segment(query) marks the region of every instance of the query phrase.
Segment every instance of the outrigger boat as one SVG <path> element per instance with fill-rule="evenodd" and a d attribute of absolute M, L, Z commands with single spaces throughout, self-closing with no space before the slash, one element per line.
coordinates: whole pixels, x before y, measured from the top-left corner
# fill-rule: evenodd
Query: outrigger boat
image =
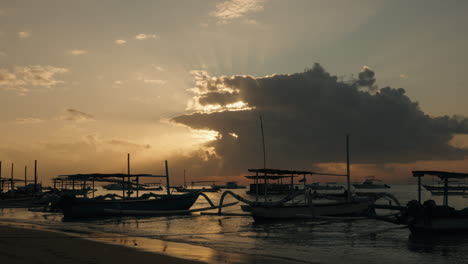
<path fill-rule="evenodd" d="M 198 192 L 191 192 L 184 194 L 172 194 L 170 191 L 168 166 L 166 161 L 166 175 L 136 174 L 122 174 L 118 173 L 110 174 L 85 174 L 61 175 L 69 180 L 78 180 L 86 182 L 92 182 L 93 188 L 96 181 L 107 181 L 111 180 L 115 181 L 115 178 L 120 178 L 122 185 L 129 187 L 130 179 L 135 179 L 138 185 L 139 179 L 144 177 L 149 178 L 166 178 L 166 184 L 167 194 L 163 195 L 151 193 L 138 196 L 138 188 L 136 189 L 137 193 L 136 197 L 131 197 L 131 193 L 127 188 L 127 197 L 124 189 L 122 196 L 118 195 L 107 195 L 90 198 L 86 197 L 79 198 L 75 196 L 63 195 L 58 203 L 58 205 L 66 218 L 91 217 L 97 217 L 117 215 L 134 215 L 147 214 L 173 210 L 177 211 L 184 210 L 188 210 L 196 201 L 201 194 Z"/>
<path fill-rule="evenodd" d="M 395 216 L 395 218 L 379 218 L 377 219 L 397 224 L 403 224 L 408 226 L 412 234 L 416 235 L 437 234 L 468 233 L 468 207 L 460 210 L 455 209 L 447 204 L 450 191 L 448 183 L 450 179 L 461 179 L 468 178 L 468 173 L 462 173 L 438 171 L 412 171 L 413 176 L 418 178 L 418 200 L 410 200 L 405 207 L 399 206 L 393 206 L 379 205 L 373 206 L 378 209 L 400 210 L 400 214 Z M 427 175 L 436 176 L 444 182 L 443 201 L 443 205 L 437 205 L 434 200 L 428 200 L 421 204 L 421 178 Z"/>
<path fill-rule="evenodd" d="M 227 193 L 248 205 L 241 206 L 244 211 L 249 212 L 256 221 L 260 220 L 279 219 L 308 218 L 316 218 L 324 216 L 351 216 L 361 215 L 368 211 L 370 207 L 375 201 L 374 197 L 366 196 L 360 197 L 351 195 L 350 188 L 349 146 L 349 134 L 346 138 L 347 162 L 347 174 L 342 174 L 320 173 L 308 171 L 278 170 L 276 169 L 249 169 L 249 172 L 255 173 L 255 183 L 258 184 L 259 180 L 263 180 L 264 187 L 263 202 L 259 201 L 259 189 L 256 190 L 256 197 L 255 201 L 249 201 L 227 190 L 221 197 L 221 205 Z M 307 188 L 306 179 L 308 175 L 317 175 L 340 176 L 347 177 L 347 189 L 343 198 L 339 197 L 330 197 L 329 202 L 318 202 L 313 200 L 312 190 Z M 268 180 L 275 176 L 286 177 L 286 174 L 291 180 L 291 192 L 284 198 L 278 201 L 270 201 L 268 195 Z M 303 189 L 293 188 L 293 179 L 299 175 L 303 175 Z M 220 209 L 218 214 L 222 214 Z"/>
<path fill-rule="evenodd" d="M 376 177 L 372 176 L 367 176 L 363 182 L 359 184 L 355 183 L 354 185 L 353 183 L 354 188 L 359 189 L 380 189 L 391 188 L 389 185 L 385 184 L 377 184 L 374 182 L 380 182 L 382 181 L 374 178 Z"/>
<path fill-rule="evenodd" d="M 418 178 L 418 201 L 410 201 L 403 215 L 412 233 L 420 234 L 421 233 L 449 233 L 468 232 L 468 207 L 461 210 L 456 210 L 448 205 L 449 187 L 449 179 L 461 179 L 468 178 L 468 173 L 461 173 L 437 171 L 413 171 L 413 176 Z M 436 205 L 435 201 L 431 200 L 426 201 L 421 206 L 421 178 L 426 175 L 431 175 L 439 177 L 444 183 L 444 190 L 443 205 Z"/>

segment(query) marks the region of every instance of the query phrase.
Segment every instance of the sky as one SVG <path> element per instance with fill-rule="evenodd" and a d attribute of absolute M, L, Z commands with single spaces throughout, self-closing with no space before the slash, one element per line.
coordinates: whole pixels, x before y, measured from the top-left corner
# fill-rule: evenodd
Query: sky
<path fill-rule="evenodd" d="M 411 169 L 432 169 L 467 172 L 468 117 L 466 72 L 468 68 L 468 37 L 466 33 L 468 2 L 419 0 L 410 1 L 226 0 L 129 1 L 117 0 L 28 0 L 0 0 L 0 157 L 3 177 L 9 176 L 11 163 L 15 164 L 15 177 L 22 178 L 24 165 L 31 168 L 35 159 L 39 161 L 39 177 L 46 185 L 53 176 L 66 173 L 125 172 L 127 152 L 131 154 L 132 172 L 162 174 L 167 159 L 175 183 L 181 183 L 184 168 L 190 180 L 244 181 L 240 175 L 247 175 L 247 169 L 263 167 L 259 115 L 264 119 L 267 167 L 285 169 L 304 169 L 326 172 L 343 172 L 345 159 L 345 134 L 351 133 L 352 179 L 356 182 L 371 174 L 390 183 L 411 182 Z"/>

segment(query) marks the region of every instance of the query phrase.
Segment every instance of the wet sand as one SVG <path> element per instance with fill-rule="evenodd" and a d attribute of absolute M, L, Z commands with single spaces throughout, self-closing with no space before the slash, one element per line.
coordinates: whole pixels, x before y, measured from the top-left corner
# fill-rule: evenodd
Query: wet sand
<path fill-rule="evenodd" d="M 167 255 L 143 251 L 136 248 L 97 242 L 57 232 L 14 227 L 9 225 L 4 225 L 0 224 L 0 263 L 19 264 L 19 263 L 38 264 L 62 264 L 66 263 L 73 264 L 93 264 L 140 263 L 158 263 L 162 264 L 167 263 L 181 264 L 196 263 L 205 263 L 200 261 L 182 259 Z"/>

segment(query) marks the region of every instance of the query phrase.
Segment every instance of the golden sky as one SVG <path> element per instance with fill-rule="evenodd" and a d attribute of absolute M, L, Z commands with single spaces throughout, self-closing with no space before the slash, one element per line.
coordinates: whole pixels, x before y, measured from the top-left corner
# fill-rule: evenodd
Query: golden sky
<path fill-rule="evenodd" d="M 465 160 L 468 108 L 465 101 L 468 96 L 466 73 L 468 58 L 466 29 L 468 4 L 463 1 L 393 1 L 225 0 L 132 1 L 106 0 L 98 1 L 16 0 L 0 2 L 0 159 L 3 163 L 3 177 L 8 176 L 10 164 L 14 162 L 17 169 L 16 177 L 21 178 L 23 166 L 32 167 L 34 159 L 39 160 L 40 175 L 44 181 L 62 173 L 126 172 L 126 153 L 132 154 L 132 172 L 163 173 L 163 160 L 168 159 L 176 183 L 180 183 L 183 169 L 194 179 L 241 180 L 238 176 L 246 173 L 249 167 L 263 167 L 258 116 L 262 115 L 265 123 L 268 165 L 275 168 L 338 171 L 343 170 L 345 133 L 351 133 L 353 174 L 358 181 L 370 174 L 391 182 L 408 182 L 413 169 L 432 169 L 468 171 L 468 164 Z"/>

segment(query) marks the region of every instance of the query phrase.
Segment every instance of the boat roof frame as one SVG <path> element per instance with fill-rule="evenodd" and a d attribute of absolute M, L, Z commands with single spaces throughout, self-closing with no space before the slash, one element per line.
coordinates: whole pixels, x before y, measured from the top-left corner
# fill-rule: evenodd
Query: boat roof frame
<path fill-rule="evenodd" d="M 426 175 L 436 176 L 443 180 L 448 179 L 459 179 L 468 178 L 468 173 L 447 172 L 443 171 L 412 171 L 413 177 L 423 177 Z"/>

